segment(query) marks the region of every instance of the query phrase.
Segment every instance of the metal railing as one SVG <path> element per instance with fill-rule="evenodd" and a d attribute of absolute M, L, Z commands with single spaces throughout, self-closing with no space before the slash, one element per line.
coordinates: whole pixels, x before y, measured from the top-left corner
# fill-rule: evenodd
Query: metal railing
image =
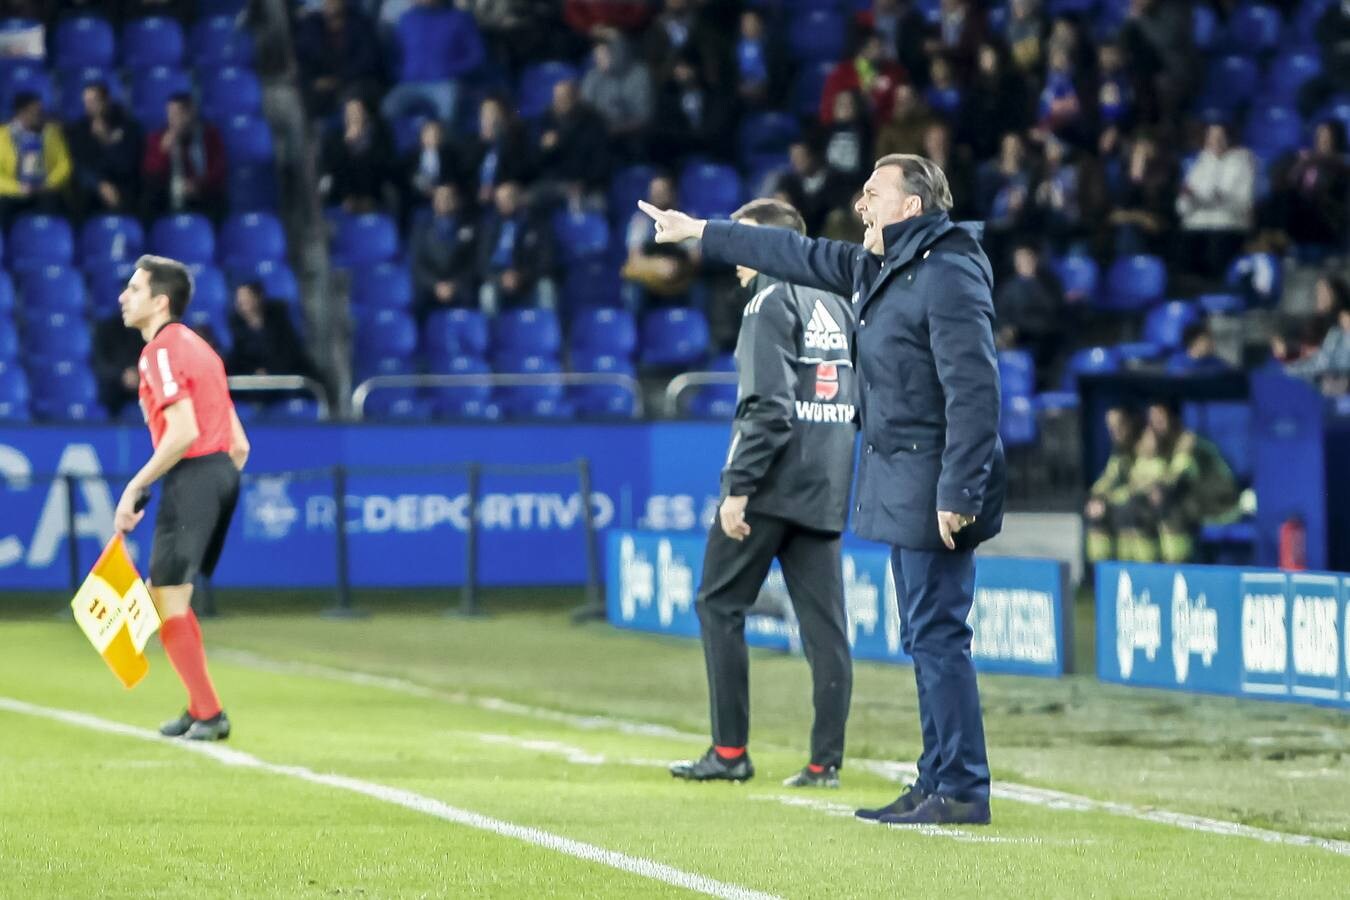
<path fill-rule="evenodd" d="M 673 378 L 666 387 L 664 397 L 666 415 L 673 418 L 679 416 L 681 412 L 680 400 L 683 394 L 694 388 L 712 385 L 737 385 L 737 374 L 732 372 L 698 371 L 684 373 Z"/>
<path fill-rule="evenodd" d="M 266 394 L 270 393 L 303 391 L 313 396 L 318 404 L 320 420 L 327 420 L 330 415 L 330 405 L 327 392 L 321 383 L 308 377 L 296 375 L 250 375 L 246 376 L 230 376 L 226 382 L 232 395 L 238 393 Z"/>
<path fill-rule="evenodd" d="M 644 411 L 640 384 L 633 376 L 617 373 L 541 373 L 535 374 L 390 375 L 372 377 L 360 383 L 352 393 L 352 412 L 354 420 L 364 419 L 364 407 L 371 393 L 378 389 L 424 388 L 519 387 L 613 385 L 624 388 L 633 396 L 635 416 L 641 417 Z"/>

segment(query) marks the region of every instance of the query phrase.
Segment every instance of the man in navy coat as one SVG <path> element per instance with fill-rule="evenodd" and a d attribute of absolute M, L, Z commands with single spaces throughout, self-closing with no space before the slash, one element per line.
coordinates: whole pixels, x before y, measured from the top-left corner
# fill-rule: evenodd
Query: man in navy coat
<path fill-rule="evenodd" d="M 923 744 L 916 782 L 888 806 L 857 811 L 858 818 L 890 824 L 983 824 L 989 822 L 989 776 L 978 690 L 970 650 L 972 633 L 967 620 L 974 599 L 974 547 L 1001 529 L 1006 472 L 998 431 L 1000 392 L 994 342 L 991 268 L 974 232 L 948 218 L 952 200 L 946 176 L 934 162 L 919 156 L 896 154 L 879 159 L 855 207 L 865 226 L 864 245 L 803 237 L 787 230 L 700 219 L 639 204 L 656 222 L 658 243 L 701 238 L 708 259 L 745 265 L 780 279 L 851 297 L 857 317 L 856 364 L 862 399 L 863 447 L 853 518 L 857 535 L 890 544 L 905 649 L 913 657 Z"/>

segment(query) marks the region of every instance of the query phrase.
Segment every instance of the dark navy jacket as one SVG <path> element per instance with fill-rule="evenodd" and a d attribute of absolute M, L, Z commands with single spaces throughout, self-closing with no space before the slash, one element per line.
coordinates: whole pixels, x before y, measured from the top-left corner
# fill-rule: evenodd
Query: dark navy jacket
<path fill-rule="evenodd" d="M 887 227 L 883 232 L 886 254 L 880 258 L 854 243 L 805 238 L 786 230 L 709 221 L 703 236 L 704 250 L 712 260 L 742 264 L 777 278 L 851 297 L 857 320 L 856 359 L 860 387 L 864 442 L 853 516 L 854 531 L 862 537 L 910 549 L 943 550 L 936 522 L 937 509 L 976 516 L 976 521 L 957 535 L 957 549 L 970 549 L 1001 531 L 1006 471 L 999 431 L 1000 391 L 994 341 L 991 267 L 973 232 L 951 222 L 945 212 L 933 212 Z"/>

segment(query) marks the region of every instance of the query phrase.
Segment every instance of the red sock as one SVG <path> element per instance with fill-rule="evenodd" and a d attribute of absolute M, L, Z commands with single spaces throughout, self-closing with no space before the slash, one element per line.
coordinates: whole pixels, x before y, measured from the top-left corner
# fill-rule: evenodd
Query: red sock
<path fill-rule="evenodd" d="M 208 719 L 221 712 L 221 706 L 207 670 L 206 660 L 200 627 L 193 611 L 189 609 L 185 614 L 164 620 L 161 627 L 161 639 L 170 661 L 188 692 L 188 712 L 194 719 Z"/>
<path fill-rule="evenodd" d="M 814 774 L 819 774 L 825 771 L 825 767 L 817 764 L 811 763 L 807 767 L 810 772 Z"/>
<path fill-rule="evenodd" d="M 743 747 L 728 747 L 715 745 L 714 749 L 717 755 L 723 759 L 729 760 L 738 758 L 745 754 L 747 748 Z"/>

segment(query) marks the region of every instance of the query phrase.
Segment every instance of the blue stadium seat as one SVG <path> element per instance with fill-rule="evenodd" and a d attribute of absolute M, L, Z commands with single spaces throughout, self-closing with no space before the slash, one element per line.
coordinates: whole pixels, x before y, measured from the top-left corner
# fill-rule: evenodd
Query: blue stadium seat
<path fill-rule="evenodd" d="M 1034 398 L 1038 410 L 1053 413 L 1057 413 L 1078 409 L 1080 405 L 1080 398 L 1076 392 L 1064 391 L 1047 391 L 1039 394 Z"/>
<path fill-rule="evenodd" d="M 780 177 L 790 167 L 788 153 L 784 152 L 777 155 L 767 154 L 754 160 L 746 172 L 744 182 L 747 194 L 752 197 L 762 197 L 771 195 L 776 189 Z"/>
<path fill-rule="evenodd" d="M 1250 99 L 1257 85 L 1258 71 L 1256 64 L 1247 56 L 1229 55 L 1216 60 L 1210 64 L 1205 87 L 1199 102 L 1199 109 L 1214 109 L 1227 113 L 1231 113 Z"/>
<path fill-rule="evenodd" d="M 149 235 L 148 246 L 153 253 L 169 257 L 187 263 L 210 263 L 214 261 L 216 245 L 214 229 L 207 217 L 193 213 L 180 213 L 163 217 L 154 222 Z"/>
<path fill-rule="evenodd" d="M 613 308 L 593 308 L 580 311 L 572 320 L 571 331 L 571 347 L 573 354 L 586 354 L 609 355 L 629 359 L 633 356 L 637 342 L 636 324 L 633 315 L 626 310 Z"/>
<path fill-rule="evenodd" d="M 24 356 L 28 362 L 79 361 L 87 360 L 92 349 L 90 328 L 81 316 L 65 312 L 42 313 L 36 311 L 26 316 Z"/>
<path fill-rule="evenodd" d="M 145 241 L 144 233 L 140 222 L 132 216 L 105 214 L 90 217 L 81 229 L 79 239 L 79 255 L 81 265 L 88 268 L 98 268 L 122 262 L 134 262 L 143 252 Z"/>
<path fill-rule="evenodd" d="M 1005 401 L 1015 397 L 1031 397 L 1035 391 L 1035 368 L 1033 359 L 1030 353 L 1024 350 L 1003 350 L 998 355 L 998 366 L 1003 396 Z"/>
<path fill-rule="evenodd" d="M 417 350 L 417 332 L 416 325 L 411 316 L 402 311 L 381 309 L 364 318 L 362 328 L 358 331 L 356 344 L 359 356 L 369 359 L 397 356 L 411 357 Z"/>
<path fill-rule="evenodd" d="M 262 90 L 260 81 L 252 70 L 236 66 L 232 66 L 200 74 L 201 90 L 201 109 L 203 117 L 214 123 L 224 122 L 236 115 L 260 115 L 262 110 Z"/>
<path fill-rule="evenodd" d="M 1165 349 L 1154 343 L 1147 341 L 1117 343 L 1114 349 L 1122 363 L 1127 364 L 1149 362 L 1155 361 L 1161 358 Z"/>
<path fill-rule="evenodd" d="M 177 94 L 191 93 L 192 83 L 188 74 L 180 68 L 169 66 L 156 66 L 134 73 L 132 79 L 132 113 L 143 128 L 150 131 L 164 127 L 166 120 L 166 105 L 169 99 Z"/>
<path fill-rule="evenodd" d="M 1143 336 L 1144 340 L 1170 350 L 1180 349 L 1182 345 L 1183 333 L 1188 326 L 1202 318 L 1195 304 L 1174 300 L 1161 305 L 1149 311 L 1144 321 Z"/>
<path fill-rule="evenodd" d="M 688 414 L 694 418 L 723 420 L 733 418 L 736 410 L 735 385 L 708 385 L 695 392 L 689 401 Z"/>
<path fill-rule="evenodd" d="M 222 356 L 228 356 L 233 344 L 233 336 L 230 330 L 228 316 L 214 313 L 202 307 L 190 305 L 183 318 L 183 322 L 191 329 L 201 334 L 208 339 Z"/>
<path fill-rule="evenodd" d="M 1106 306 L 1122 310 L 1143 309 L 1161 299 L 1166 289 L 1166 269 L 1161 259 L 1144 253 L 1118 258 L 1108 271 Z"/>
<path fill-rule="evenodd" d="M 565 272 L 561 291 L 563 309 L 572 313 L 591 307 L 610 307 L 619 304 L 622 288 L 622 283 L 615 265 L 608 260 L 598 259 L 583 261 L 569 266 Z"/>
<path fill-rule="evenodd" d="M 263 411 L 263 417 L 268 420 L 286 422 L 311 422 L 318 421 L 320 416 L 320 408 L 318 402 L 311 396 L 296 396 L 285 400 L 267 404 Z"/>
<path fill-rule="evenodd" d="M 787 37 L 791 58 L 805 64 L 816 62 L 835 62 L 844 55 L 846 35 L 846 20 L 842 13 L 833 9 L 815 9 L 791 16 Z"/>
<path fill-rule="evenodd" d="M 1249 114 L 1243 136 L 1243 141 L 1257 158 L 1268 165 L 1302 146 L 1304 142 L 1305 124 L 1297 111 L 1291 108 L 1275 106 L 1255 109 Z"/>
<path fill-rule="evenodd" d="M 235 279 L 245 278 L 261 282 L 265 294 L 269 299 L 284 301 L 290 306 L 292 315 L 299 316 L 300 288 L 297 276 L 286 262 L 274 260 L 264 260 L 234 272 Z M 297 326 L 302 322 L 297 319 Z"/>
<path fill-rule="evenodd" d="M 0 367 L 17 359 L 19 354 L 19 343 L 17 330 L 8 316 L 0 318 Z"/>
<path fill-rule="evenodd" d="M 1183 408 L 1183 423 L 1189 428 L 1206 437 L 1214 443 L 1238 480 L 1244 483 L 1248 482 L 1252 474 L 1252 456 L 1253 414 L 1251 406 L 1247 402 L 1213 401 L 1200 403 L 1188 403 Z"/>
<path fill-rule="evenodd" d="M 430 405 L 409 389 L 401 388 L 381 388 L 371 392 L 365 406 L 364 414 L 367 418 L 382 421 L 422 421 L 429 417 Z"/>
<path fill-rule="evenodd" d="M 561 347 L 561 330 L 557 315 L 552 310 L 527 308 L 505 310 L 499 314 L 493 324 L 493 357 L 510 356 L 536 356 L 557 357 Z"/>
<path fill-rule="evenodd" d="M 219 125 L 228 160 L 231 167 L 248 164 L 262 164 L 273 165 L 275 152 L 272 133 L 268 123 L 259 116 L 242 113 L 227 118 Z"/>
<path fill-rule="evenodd" d="M 553 217 L 553 228 L 565 264 L 570 266 L 579 262 L 604 256 L 609 247 L 610 234 L 608 224 L 604 216 L 599 213 L 561 209 Z"/>
<path fill-rule="evenodd" d="M 12 115 L 14 98 L 21 93 L 34 93 L 41 97 L 45 106 L 51 108 L 54 92 L 51 78 L 46 70 L 40 66 L 25 64 L 9 65 L 3 72 L 4 76 L 0 81 L 0 119 L 7 122 Z"/>
<path fill-rule="evenodd" d="M 498 401 L 508 416 L 525 418 L 539 416 L 546 416 L 554 404 L 559 404 L 563 398 L 563 387 L 561 377 L 544 379 L 541 383 L 522 386 L 498 387 L 496 393 Z M 535 355 L 523 355 L 515 356 L 499 354 L 494 363 L 494 371 L 503 374 L 514 374 L 548 376 L 560 375 L 561 369 L 556 359 Z"/>
<path fill-rule="evenodd" d="M 1200 50 L 1209 50 L 1213 45 L 1218 33 L 1218 21 L 1216 11 L 1207 4 L 1200 3 L 1193 6 L 1192 11 L 1192 39 L 1196 48 Z"/>
<path fill-rule="evenodd" d="M 106 19 L 91 15 L 82 15 L 62 20 L 57 24 L 52 41 L 52 61 L 58 69 L 75 69 L 91 66 L 105 67 L 113 65 L 116 53 L 116 42 L 113 27 Z"/>
<path fill-rule="evenodd" d="M 109 315 L 118 308 L 118 299 L 134 272 L 134 262 L 106 263 L 85 265 L 84 270 L 95 315 Z"/>
<path fill-rule="evenodd" d="M 0 367 L 0 421 L 12 423 L 30 421 L 30 392 L 26 377 L 23 371 L 16 366 Z M 3 335 L 3 326 L 0 326 L 0 335 Z"/>
<path fill-rule="evenodd" d="M 275 212 L 278 208 L 277 200 L 279 195 L 279 190 L 274 166 L 272 162 L 246 164 L 231 168 L 227 174 L 227 197 L 229 210 L 236 213 L 262 211 Z"/>
<path fill-rule="evenodd" d="M 406 357 L 398 356 L 381 357 L 374 356 L 365 358 L 358 357 L 355 361 L 353 380 L 355 384 L 359 385 L 369 379 L 376 377 L 413 374 L 415 370 L 412 360 Z"/>
<path fill-rule="evenodd" d="M 424 327 L 424 334 L 428 352 L 433 356 L 440 359 L 465 356 L 483 359 L 486 355 L 489 341 L 487 318 L 480 311 L 467 309 L 443 309 L 428 314 Z"/>
<path fill-rule="evenodd" d="M 706 355 L 709 345 L 709 330 L 707 321 L 702 312 L 692 308 L 667 308 L 654 310 L 646 314 L 642 322 L 642 363 L 649 366 L 682 366 L 694 364 Z"/>
<path fill-rule="evenodd" d="M 233 304 L 232 299 L 223 274 L 219 268 L 207 263 L 199 263 L 190 266 L 193 277 L 193 293 L 190 305 L 191 309 L 208 311 L 215 317 L 224 318 Z"/>
<path fill-rule="evenodd" d="M 1278 11 L 1262 4 L 1253 3 L 1239 8 L 1230 16 L 1225 36 L 1227 45 L 1231 52 L 1249 54 L 1263 54 L 1275 48 L 1279 41 L 1283 23 Z"/>
<path fill-rule="evenodd" d="M 1100 276 L 1098 265 L 1094 259 L 1088 256 L 1079 254 L 1070 254 L 1054 262 L 1054 268 L 1068 299 L 1076 301 L 1085 299 L 1091 301 L 1096 295 Z"/>
<path fill-rule="evenodd" d="M 8 272 L 0 269 L 0 328 L 6 327 L 6 323 L 15 309 L 15 293 L 12 278 Z"/>
<path fill-rule="evenodd" d="M 23 312 L 62 312 L 83 315 L 88 307 L 84 281 L 78 270 L 65 266 L 52 265 L 24 273 L 20 277 L 20 294 L 23 300 Z"/>
<path fill-rule="evenodd" d="M 1315 53 L 1296 50 L 1276 57 L 1270 65 L 1263 88 L 1263 96 L 1269 104 L 1294 104 L 1298 99 L 1299 93 L 1304 85 L 1321 74 L 1322 68 L 1320 57 Z"/>
<path fill-rule="evenodd" d="M 333 261 L 340 266 L 363 265 L 392 260 L 398 256 L 400 246 L 397 228 L 391 218 L 381 213 L 365 213 L 357 216 L 344 216 L 339 220 L 332 248 Z"/>
<path fill-rule="evenodd" d="M 999 431 L 1004 444 L 1008 447 L 1030 446 L 1036 444 L 1038 437 L 1038 423 L 1036 406 L 1029 396 L 1016 396 L 1004 400 L 999 422 Z"/>
<path fill-rule="evenodd" d="M 182 62 L 184 47 L 184 37 L 181 26 L 171 17 L 152 16 L 128 22 L 122 29 L 121 44 L 122 62 L 129 69 L 147 69 L 157 66 L 177 66 Z"/>
<path fill-rule="evenodd" d="M 82 361 L 64 360 L 44 365 L 41 379 L 30 378 L 29 382 L 32 393 L 31 408 L 38 418 L 54 421 L 96 421 L 100 419 L 101 407 L 97 407 L 97 386 L 94 376 L 86 363 Z"/>
<path fill-rule="evenodd" d="M 1119 354 L 1114 347 L 1092 347 L 1079 350 L 1072 354 L 1065 368 L 1064 379 L 1064 390 L 1070 392 L 1077 392 L 1077 380 L 1080 375 L 1099 374 L 1109 374 L 1119 370 L 1121 362 Z"/>
<path fill-rule="evenodd" d="M 648 165 L 631 165 L 620 170 L 612 177 L 608 194 L 609 208 L 612 218 L 612 223 L 621 236 L 624 232 L 628 222 L 637 211 L 636 202 L 647 197 L 651 180 L 656 174 L 656 170 Z"/>
<path fill-rule="evenodd" d="M 62 71 L 54 111 L 64 122 L 75 122 L 85 115 L 83 92 L 88 85 L 103 84 L 108 88 L 110 96 L 118 103 L 124 103 L 126 98 L 115 73 L 106 68 L 92 66 Z"/>
<path fill-rule="evenodd" d="M 738 134 L 738 151 L 742 168 L 746 170 L 754 169 L 766 158 L 777 162 L 800 132 L 797 120 L 786 113 L 774 111 L 753 114 L 744 118 Z"/>
<path fill-rule="evenodd" d="M 620 383 L 578 384 L 569 390 L 569 399 L 579 415 L 592 418 L 632 418 L 636 413 L 636 399 L 632 391 Z M 625 375 L 631 377 L 635 375 L 631 363 L 611 356 L 601 356 L 584 359 L 585 369 L 574 365 L 574 371 L 601 374 Z"/>
<path fill-rule="evenodd" d="M 64 218 L 40 214 L 26 214 L 16 217 L 10 229 L 7 244 L 11 269 L 18 273 L 28 272 L 50 265 L 69 265 L 74 259 L 74 236 L 69 222 Z"/>
<path fill-rule="evenodd" d="M 210 16 L 198 20 L 190 30 L 188 44 L 193 64 L 199 69 L 214 67 L 251 65 L 253 60 L 253 45 L 248 33 L 237 27 L 234 16 Z"/>
<path fill-rule="evenodd" d="M 576 68 L 569 63 L 557 61 L 547 61 L 528 65 L 522 70 L 517 91 L 517 103 L 519 115 L 527 119 L 540 117 L 546 112 L 551 103 L 554 86 L 560 81 L 579 78 Z"/>
<path fill-rule="evenodd" d="M 1341 94 L 1333 98 L 1322 106 L 1312 120 L 1316 123 L 1328 121 L 1338 121 L 1346 132 L 1350 134 L 1350 94 Z"/>
<path fill-rule="evenodd" d="M 219 235 L 219 253 L 222 265 L 229 270 L 250 268 L 263 261 L 284 261 L 286 254 L 286 238 L 281 223 L 273 214 L 263 212 L 231 215 L 222 224 Z"/>
<path fill-rule="evenodd" d="M 694 163 L 686 166 L 680 174 L 678 191 L 685 211 L 697 218 L 724 218 L 734 211 L 742 202 L 742 183 L 736 170 L 726 165 L 711 163 Z"/>
<path fill-rule="evenodd" d="M 791 90 L 791 111 L 800 117 L 814 119 L 818 114 L 819 106 L 825 82 L 835 62 L 823 62 L 803 64 L 798 69 Z"/>
<path fill-rule="evenodd" d="M 425 395 L 438 415 L 454 418 L 482 418 L 483 406 L 491 402 L 492 389 L 489 383 L 483 382 L 451 387 L 433 387 L 426 390 Z M 481 357 L 470 355 L 460 356 L 449 356 L 438 360 L 429 370 L 434 374 L 443 374 L 455 376 L 486 376 L 492 372 Z"/>
<path fill-rule="evenodd" d="M 414 304 L 414 293 L 411 275 L 406 265 L 399 263 L 383 262 L 372 265 L 357 267 L 351 271 L 350 301 L 353 305 L 370 309 L 383 308 L 410 310 Z"/>
<path fill-rule="evenodd" d="M 1222 293 L 1212 293 L 1199 296 L 1197 300 L 1207 315 L 1238 315 L 1244 310 L 1244 304 L 1242 298 L 1234 294 Z"/>

